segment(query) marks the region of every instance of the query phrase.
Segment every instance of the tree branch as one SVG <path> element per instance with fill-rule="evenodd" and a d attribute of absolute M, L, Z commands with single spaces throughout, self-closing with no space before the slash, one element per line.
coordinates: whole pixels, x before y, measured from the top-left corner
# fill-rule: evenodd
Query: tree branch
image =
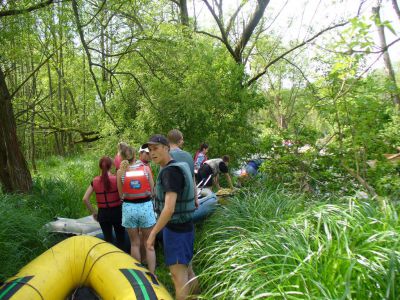
<path fill-rule="evenodd" d="M 210 36 L 218 39 L 223 42 L 227 49 L 234 58 L 236 62 L 235 53 L 233 49 L 229 43 L 227 34 L 224 28 L 224 26 L 219 18 L 216 14 L 214 10 L 211 6 L 207 0 L 203 0 L 213 17 L 216 22 L 221 34 L 221 38 L 215 36 L 211 34 L 207 34 Z M 206 32 L 201 32 L 204 33 Z"/>
<path fill-rule="evenodd" d="M 12 99 L 16 94 L 23 86 L 35 73 L 39 71 L 42 66 L 49 61 L 51 57 L 55 54 L 58 49 L 64 45 L 67 42 L 63 42 L 65 43 L 61 44 L 59 48 L 57 49 L 51 54 L 41 63 L 27 76 L 19 86 L 15 89 L 13 93 L 11 94 L 10 99 Z"/>
<path fill-rule="evenodd" d="M 317 38 L 324 33 L 328 31 L 345 25 L 349 23 L 348 22 L 344 22 L 329 27 L 319 32 L 310 38 L 306 40 L 292 48 L 283 53 L 271 61 L 265 66 L 263 71 L 259 73 L 252 78 L 244 85 L 249 86 L 252 84 L 265 74 L 268 68 L 284 57 L 288 54 L 301 47 L 309 43 Z"/>
<path fill-rule="evenodd" d="M 100 90 L 100 88 L 93 70 L 92 66 L 94 65 L 92 62 L 91 55 L 87 45 L 85 41 L 84 34 L 81 25 L 79 17 L 78 8 L 76 0 L 72 0 L 72 5 L 76 23 L 81 42 L 87 56 L 89 65 L 89 71 L 94 82 L 96 87 L 97 93 L 102 103 L 103 109 L 106 114 L 110 119 L 115 127 L 118 128 L 118 126 L 116 122 L 111 114 L 108 110 L 106 106 L 106 100 Z"/>
<path fill-rule="evenodd" d="M 226 27 L 226 32 L 228 35 L 234 23 L 235 19 L 239 13 L 241 9 L 242 9 L 246 2 L 244 0 L 239 6 L 234 13 L 230 18 L 228 22 L 227 29 Z"/>
<path fill-rule="evenodd" d="M 325 51 L 332 53 L 346 55 L 351 55 L 354 53 L 374 54 L 378 54 L 382 53 L 386 51 L 392 46 L 399 42 L 400 40 L 400 38 L 399 38 L 395 40 L 383 47 L 379 47 L 379 50 L 375 51 L 358 50 L 350 49 L 346 51 L 336 51 L 329 49 L 323 47 L 315 44 L 316 47 Z"/>
<path fill-rule="evenodd" d="M 148 94 L 146 89 L 144 87 L 140 81 L 133 73 L 129 72 L 125 71 L 127 72 L 115 72 L 112 74 L 126 75 L 131 76 L 134 80 L 138 86 L 141 90 L 146 99 L 147 99 L 152 107 L 158 112 L 162 114 L 163 112 L 156 107 L 156 106 Z"/>
<path fill-rule="evenodd" d="M 400 11 L 399 6 L 397 2 L 397 0 L 392 0 L 392 5 L 400 21 Z"/>
<path fill-rule="evenodd" d="M 203 34 L 219 40 L 224 44 L 225 44 L 225 41 L 220 37 L 204 31 L 194 31 L 197 33 Z M 233 49 L 232 52 L 233 54 Z"/>
<path fill-rule="evenodd" d="M 90 24 L 97 16 L 102 10 L 106 3 L 106 2 L 107 1 L 103 0 L 99 8 L 89 21 L 84 24 L 81 25 L 82 29 L 83 28 Z"/>
<path fill-rule="evenodd" d="M 352 176 L 367 190 L 370 195 L 376 198 L 378 195 L 373 187 L 368 184 L 366 180 L 359 175 L 356 171 L 346 165 L 342 162 L 341 164 L 346 171 Z"/>
<path fill-rule="evenodd" d="M 53 92 L 55 91 L 51 92 L 46 96 L 41 99 L 38 96 L 34 101 L 33 103 L 27 103 L 26 108 L 15 113 L 15 118 L 17 119 L 29 111 L 33 110 L 34 108 L 45 100 L 52 94 L 55 93 Z"/>
<path fill-rule="evenodd" d="M 53 0 L 49 0 L 42 2 L 24 9 L 14 9 L 10 10 L 0 11 L 0 19 L 1 17 L 12 16 L 27 13 L 47 6 L 53 3 L 55 1 Z"/>
<path fill-rule="evenodd" d="M 235 55 L 235 58 L 238 63 L 241 63 L 242 57 L 242 53 L 248 42 L 254 30 L 260 21 L 268 4 L 269 4 L 270 0 L 258 0 L 258 4 L 256 9 L 249 22 L 244 30 L 240 39 L 234 51 Z"/>
<path fill-rule="evenodd" d="M 53 125 L 49 125 L 45 126 L 46 125 L 37 124 L 29 122 L 23 122 L 26 124 L 34 125 L 37 129 L 51 130 L 51 133 L 56 132 L 73 132 L 77 133 L 81 136 L 81 140 L 75 141 L 74 140 L 75 145 L 76 143 L 89 142 L 95 141 L 101 138 L 102 138 L 99 131 L 85 131 L 79 128 L 73 127 L 58 127 Z"/>

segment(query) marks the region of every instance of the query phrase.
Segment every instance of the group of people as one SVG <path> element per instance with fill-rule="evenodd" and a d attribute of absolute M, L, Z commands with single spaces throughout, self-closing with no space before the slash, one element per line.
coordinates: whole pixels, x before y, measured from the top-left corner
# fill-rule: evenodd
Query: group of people
<path fill-rule="evenodd" d="M 83 197 L 83 201 L 95 219 L 99 222 L 106 241 L 111 243 L 113 239 L 112 231 L 114 231 L 118 248 L 123 248 L 125 233 L 126 228 L 131 244 L 130 254 L 140 263 L 145 256 L 150 273 L 155 273 L 156 257 L 154 246 L 157 234 L 162 231 L 163 240 L 164 260 L 170 270 L 175 289 L 176 299 L 186 299 L 190 293 L 197 293 L 198 283 L 191 265 L 194 245 L 194 225 L 192 221 L 194 211 L 198 206 L 198 195 L 197 186 L 203 185 L 209 187 L 213 184 L 220 189 L 218 178 L 220 173 L 226 174 L 229 185 L 233 187 L 228 171 L 229 156 L 208 160 L 207 155 L 208 145 L 203 143 L 193 159 L 191 154 L 181 149 L 184 142 L 182 133 L 178 129 L 173 129 L 165 136 L 156 134 L 140 147 L 137 161 L 134 148 L 125 143 L 118 143 L 118 153 L 114 160 L 114 164 L 117 171 L 116 175 L 111 173 L 113 163 L 110 157 L 105 156 L 100 159 L 99 164 L 101 175 L 94 178 Z M 161 167 L 158 175 L 155 181 L 149 164 L 150 160 Z M 90 202 L 90 197 L 92 193 L 96 193 L 97 211 Z"/>

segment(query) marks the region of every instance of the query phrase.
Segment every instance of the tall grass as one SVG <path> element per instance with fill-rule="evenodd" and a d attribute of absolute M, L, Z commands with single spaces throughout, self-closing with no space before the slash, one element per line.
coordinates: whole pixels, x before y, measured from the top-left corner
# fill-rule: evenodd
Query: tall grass
<path fill-rule="evenodd" d="M 398 288 L 400 265 L 399 236 L 400 228 L 396 208 L 390 205 L 383 212 L 374 201 L 364 202 L 354 199 L 327 199 L 311 200 L 301 195 L 288 195 L 282 190 L 267 190 L 259 192 L 245 192 L 230 201 L 199 227 L 196 244 L 197 251 L 194 266 L 200 278 L 204 299 L 260 299 L 268 297 L 282 299 L 396 299 L 400 297 Z M 77 218 L 87 214 L 81 200 L 84 192 L 93 177 L 98 174 L 97 157 L 89 156 L 70 158 L 54 157 L 38 163 L 39 172 L 34 177 L 34 187 L 31 195 L 0 195 L 0 255 L 2 259 L 0 271 L 0 281 L 12 276 L 24 265 L 60 239 L 43 231 L 43 225 L 58 216 Z M 172 289 L 168 268 L 163 267 L 159 250 L 157 273 L 160 279 Z"/>
<path fill-rule="evenodd" d="M 196 247 L 199 250 L 195 258 L 195 264 L 201 270 L 199 274 L 204 299 L 261 299 L 269 297 L 274 299 L 398 299 L 400 295 L 398 284 L 400 267 L 400 226 L 395 208 L 390 206 L 384 212 L 373 202 L 360 202 L 355 199 L 348 199 L 335 204 L 317 201 L 310 201 L 302 196 L 287 195 L 279 191 L 266 191 L 258 193 L 247 193 L 232 199 L 227 207 L 220 210 L 203 229 Z"/>
<path fill-rule="evenodd" d="M 83 195 L 94 176 L 99 175 L 98 168 L 98 157 L 90 155 L 64 158 L 62 157 L 52 157 L 38 163 L 38 173 L 34 178 L 34 186 L 33 193 L 37 207 L 41 210 L 41 214 L 51 218 L 59 216 L 74 218 L 87 214 L 82 203 L 82 199 Z"/>
<path fill-rule="evenodd" d="M 54 157 L 38 162 L 39 173 L 33 176 L 33 192 L 28 195 L 13 194 L 15 195 L 0 194 L 0 256 L 2 261 L 0 271 L 0 282 L 13 275 L 28 262 L 58 241 L 60 237 L 50 235 L 43 230 L 43 225 L 59 216 L 74 218 L 81 217 L 87 214 L 82 202 L 82 197 L 93 176 L 98 175 L 98 158 L 90 156 L 75 158 L 68 158 Z"/>

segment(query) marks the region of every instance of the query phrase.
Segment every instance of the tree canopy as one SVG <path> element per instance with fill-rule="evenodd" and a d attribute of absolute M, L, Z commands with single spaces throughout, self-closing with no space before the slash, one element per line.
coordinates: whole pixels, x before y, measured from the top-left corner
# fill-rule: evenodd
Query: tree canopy
<path fill-rule="evenodd" d="M 3 46 L 0 55 L 0 77 L 2 116 L 0 123 L 2 163 L 1 181 L 5 191 L 30 190 L 31 182 L 26 159 L 34 172 L 36 159 L 56 154 L 61 155 L 83 151 L 94 146 L 111 151 L 120 139 L 138 145 L 153 133 L 165 133 L 176 127 L 184 133 L 187 149 L 193 151 L 204 141 L 209 143 L 212 157 L 230 153 L 235 159 L 257 153 L 267 153 L 278 139 L 292 138 L 301 143 L 316 143 L 318 139 L 327 139 L 342 156 L 342 163 L 359 171 L 353 155 L 363 149 L 371 159 L 385 151 L 394 151 L 399 139 L 387 132 L 398 125 L 399 90 L 396 82 L 397 62 L 390 55 L 398 40 L 387 35 L 398 33 L 398 7 L 396 1 L 362 1 L 356 6 L 349 1 L 319 3 L 286 1 L 238 1 L 235 7 L 231 1 L 213 0 L 180 1 L 166 0 L 157 1 L 139 0 L 133 1 L 105 0 L 23 1 L 1 1 L 0 8 L 0 41 Z M 387 74 L 376 69 L 383 55 Z M 374 36 L 374 30 L 379 30 L 379 38 Z M 392 12 L 391 18 L 381 12 Z"/>

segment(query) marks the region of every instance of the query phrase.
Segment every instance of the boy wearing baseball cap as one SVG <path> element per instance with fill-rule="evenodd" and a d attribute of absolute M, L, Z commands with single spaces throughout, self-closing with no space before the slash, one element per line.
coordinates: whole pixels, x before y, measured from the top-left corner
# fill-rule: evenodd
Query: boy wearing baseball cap
<path fill-rule="evenodd" d="M 163 243 L 165 262 L 170 270 L 174 284 L 176 300 L 185 300 L 191 291 L 197 288 L 197 281 L 191 265 L 191 261 L 193 257 L 194 237 L 194 225 L 192 220 L 195 207 L 195 199 L 192 174 L 187 163 L 181 162 L 177 162 L 170 157 L 168 140 L 162 135 L 153 135 L 144 146 L 149 148 L 151 158 L 153 162 L 160 165 L 161 169 L 156 182 L 156 192 L 155 207 L 159 215 L 157 222 L 150 233 L 146 245 L 150 249 L 154 249 L 154 243 L 157 233 L 163 230 Z"/>

